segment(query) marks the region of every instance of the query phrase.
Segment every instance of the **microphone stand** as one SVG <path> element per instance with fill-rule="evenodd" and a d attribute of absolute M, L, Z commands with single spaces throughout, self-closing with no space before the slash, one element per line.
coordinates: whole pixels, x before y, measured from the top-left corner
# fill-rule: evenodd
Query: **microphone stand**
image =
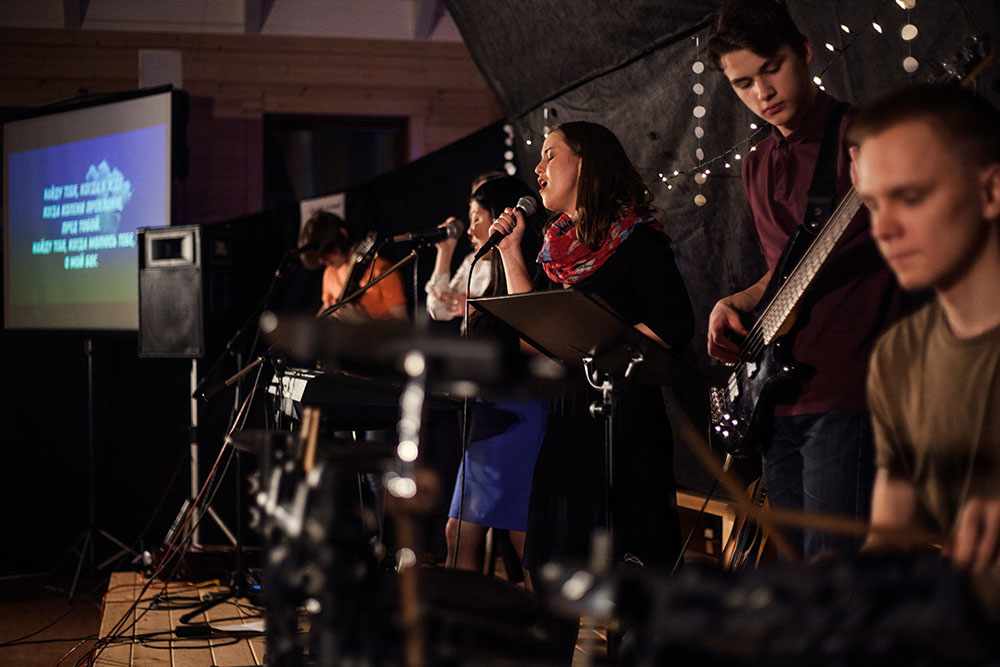
<path fill-rule="evenodd" d="M 234 333 L 225 346 L 222 352 L 193 391 L 192 397 L 202 399 L 207 403 L 259 365 L 266 355 L 262 355 L 223 382 L 215 385 L 206 390 L 205 385 L 221 364 L 226 357 L 232 355 L 232 349 L 236 342 L 258 318 L 261 312 L 265 309 L 281 279 L 288 275 L 284 270 L 289 262 L 300 254 L 299 249 L 288 251 L 281 260 L 263 297 L 245 321 Z"/>
<path fill-rule="evenodd" d="M 299 254 L 299 249 L 288 251 L 281 260 L 268 288 L 260 302 L 228 341 L 222 353 L 192 393 L 192 398 L 201 398 L 207 403 L 259 366 L 268 357 L 269 353 L 262 354 L 223 382 L 205 390 L 204 386 L 208 379 L 220 365 L 227 355 L 233 354 L 232 349 L 236 342 L 265 309 L 281 279 L 286 275 L 286 265 Z M 241 490 L 242 470 L 242 463 L 239 449 L 232 444 L 230 438 L 226 438 L 225 445 L 234 446 L 235 465 L 237 479 L 236 500 L 236 571 L 230 579 L 227 592 L 219 596 L 207 598 L 188 613 L 180 617 L 178 629 L 185 626 L 205 611 L 233 598 L 244 598 L 248 594 L 247 579 L 244 569 L 243 536 L 243 506 Z"/>

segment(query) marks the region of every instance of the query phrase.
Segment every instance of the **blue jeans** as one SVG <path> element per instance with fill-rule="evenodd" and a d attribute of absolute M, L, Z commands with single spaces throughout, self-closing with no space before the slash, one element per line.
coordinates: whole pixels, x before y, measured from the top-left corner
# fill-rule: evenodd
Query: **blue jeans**
<path fill-rule="evenodd" d="M 772 506 L 868 520 L 874 472 L 874 449 L 869 414 L 862 411 L 832 411 L 805 415 L 774 417 L 772 431 L 762 450 L 764 474 L 768 500 Z M 798 530 L 785 527 L 782 532 L 805 559 L 830 550 L 844 554 L 856 553 L 863 538 L 835 534 L 812 529 Z"/>

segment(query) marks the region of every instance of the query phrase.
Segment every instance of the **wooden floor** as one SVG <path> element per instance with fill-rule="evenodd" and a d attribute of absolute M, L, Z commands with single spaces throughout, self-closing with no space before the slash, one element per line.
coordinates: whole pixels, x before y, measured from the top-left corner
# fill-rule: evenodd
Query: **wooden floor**
<path fill-rule="evenodd" d="M 245 600 L 228 600 L 204 612 L 185 625 L 179 620 L 200 601 L 223 592 L 217 583 L 199 584 L 171 581 L 144 580 L 139 574 L 131 572 L 112 573 L 105 599 L 98 642 L 95 647 L 95 666 L 106 667 L 165 665 L 176 667 L 232 667 L 264 664 L 263 612 Z M 175 631 L 180 626 L 198 630 L 212 628 L 211 634 L 206 636 L 180 638 Z"/>
<path fill-rule="evenodd" d="M 75 602 L 68 601 L 69 582 L 43 576 L 25 580 L 21 577 L 0 578 L 0 666 L 45 667 L 91 664 L 84 658 L 94 646 L 97 666 L 168 665 L 179 667 L 228 667 L 263 664 L 265 643 L 262 633 L 217 633 L 213 636 L 179 638 L 175 633 L 182 616 L 190 612 L 196 602 L 221 591 L 218 583 L 153 582 L 146 588 L 146 580 L 134 572 L 113 573 L 109 581 L 87 581 L 78 587 Z M 227 602 L 191 620 L 190 626 L 230 626 L 263 621 L 261 610 L 244 600 L 239 603 Z M 584 620 L 573 662 L 574 666 L 607 664 L 605 632 Z M 700 531 L 687 555 L 717 553 L 719 532 L 714 532 L 713 543 L 699 544 Z M 688 511 L 682 502 L 681 518 L 686 535 Z M 729 527 L 723 521 L 721 533 Z"/>
<path fill-rule="evenodd" d="M 69 601 L 70 579 L 43 574 L 36 575 L 7 576 L 0 579 L 0 665 L 7 667 L 53 667 L 58 665 L 71 667 L 86 655 L 98 635 L 101 596 L 106 589 L 106 582 L 87 580 L 80 583 L 75 600 Z"/>
<path fill-rule="evenodd" d="M 146 581 L 141 575 L 131 572 L 112 573 L 104 601 L 100 629 L 100 637 L 94 645 L 94 667 L 145 667 L 149 665 L 162 665 L 174 667 L 238 667 L 262 665 L 265 647 L 263 634 L 250 629 L 234 632 L 232 625 L 264 624 L 262 611 L 245 600 L 223 602 L 194 619 L 186 626 L 212 627 L 212 635 L 204 637 L 178 638 L 176 631 L 181 624 L 180 617 L 190 612 L 197 602 L 222 593 L 217 583 L 196 584 L 183 582 Z M 603 664 L 606 656 L 605 631 L 584 620 L 572 666 Z"/>

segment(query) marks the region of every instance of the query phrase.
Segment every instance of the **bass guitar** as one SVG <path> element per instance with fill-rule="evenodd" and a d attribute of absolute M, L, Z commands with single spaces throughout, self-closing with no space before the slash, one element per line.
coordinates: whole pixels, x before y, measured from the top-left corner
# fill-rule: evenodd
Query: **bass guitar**
<path fill-rule="evenodd" d="M 725 385 L 712 387 L 710 391 L 710 438 L 713 445 L 732 456 L 741 457 L 757 450 L 768 424 L 778 388 L 799 370 L 790 353 L 795 315 L 803 296 L 827 261 L 863 204 L 852 187 L 824 224 L 802 225 L 789 240 L 762 300 L 765 305 L 741 344 L 737 361 L 733 364 Z M 965 44 L 959 54 L 943 65 L 943 73 L 935 82 L 959 81 L 964 85 L 973 80 L 992 58 L 991 40 L 986 36 L 975 36 Z"/>

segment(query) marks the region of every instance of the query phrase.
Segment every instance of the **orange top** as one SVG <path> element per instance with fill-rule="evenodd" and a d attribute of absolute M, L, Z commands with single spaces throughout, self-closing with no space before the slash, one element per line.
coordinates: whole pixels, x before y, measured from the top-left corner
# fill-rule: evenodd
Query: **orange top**
<path fill-rule="evenodd" d="M 360 307 L 373 319 L 392 319 L 389 309 L 394 306 L 407 304 L 402 279 L 399 273 L 395 273 L 380 282 L 363 294 L 359 301 Z M 338 267 L 327 266 L 323 274 L 322 291 L 322 300 L 325 306 L 331 306 L 340 297 L 350 266 L 346 263 Z M 378 256 L 374 261 L 373 279 L 385 273 L 393 264 Z M 371 270 L 370 265 L 365 271 L 360 283 L 362 287 L 368 283 Z"/>

